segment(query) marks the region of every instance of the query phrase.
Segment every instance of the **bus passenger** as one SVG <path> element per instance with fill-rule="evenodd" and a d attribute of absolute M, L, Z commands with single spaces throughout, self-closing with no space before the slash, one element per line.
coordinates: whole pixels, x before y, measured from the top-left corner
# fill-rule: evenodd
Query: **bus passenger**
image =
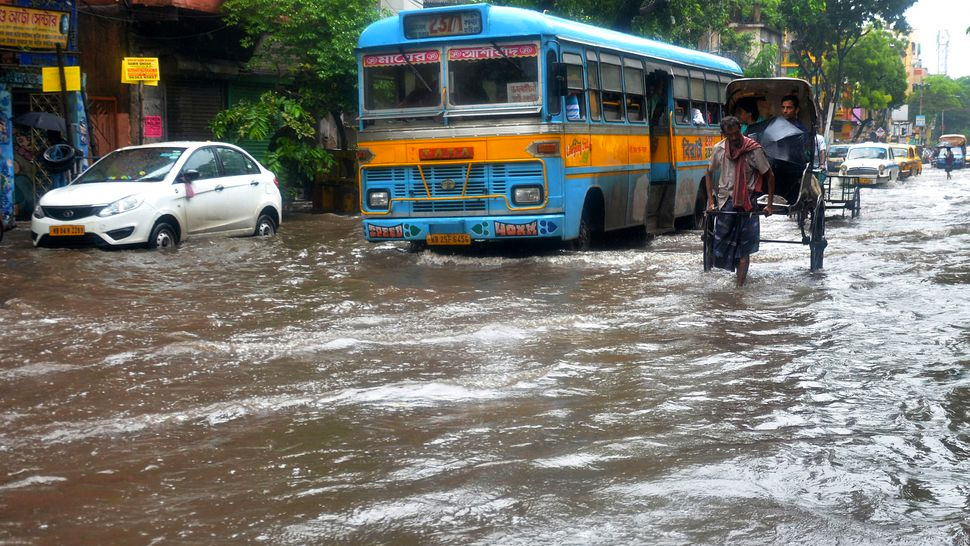
<path fill-rule="evenodd" d="M 736 287 L 741 288 L 745 283 L 751 254 L 758 251 L 760 239 L 760 220 L 755 210 L 756 196 L 767 182 L 768 201 L 764 208 L 764 216 L 772 215 L 775 184 L 774 175 L 764 151 L 760 144 L 741 134 L 740 120 L 733 116 L 727 116 L 720 121 L 721 133 L 725 138 L 715 146 L 705 178 L 708 198 L 708 211 L 715 211 L 715 202 L 721 214 L 717 214 L 714 230 L 714 267 L 736 272 Z M 713 189 L 714 172 L 720 170 L 716 202 Z"/>

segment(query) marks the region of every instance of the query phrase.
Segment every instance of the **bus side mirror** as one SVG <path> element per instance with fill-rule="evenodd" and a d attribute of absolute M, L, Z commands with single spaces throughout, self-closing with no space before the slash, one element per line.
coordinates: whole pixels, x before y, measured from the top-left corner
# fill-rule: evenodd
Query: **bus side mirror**
<path fill-rule="evenodd" d="M 568 92 L 566 70 L 566 63 L 554 62 L 550 64 L 550 74 L 553 96 L 562 97 L 566 96 Z"/>

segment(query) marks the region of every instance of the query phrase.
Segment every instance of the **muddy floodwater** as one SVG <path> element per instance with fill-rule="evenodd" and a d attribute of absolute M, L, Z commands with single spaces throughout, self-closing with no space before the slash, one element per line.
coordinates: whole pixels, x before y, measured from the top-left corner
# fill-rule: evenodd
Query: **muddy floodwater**
<path fill-rule="evenodd" d="M 881 189 L 863 189 L 859 219 L 829 215 L 824 271 L 810 274 L 808 246 L 764 244 L 753 260 L 748 287 L 736 291 L 730 272 L 702 272 L 699 233 L 687 232 L 607 246 L 588 253 L 538 248 L 534 253 L 410 254 L 399 244 L 367 244 L 356 217 L 292 214 L 273 239 L 197 239 L 170 252 L 32 249 L 25 222 L 0 241 L 0 544 L 544 545 L 771 544 L 968 545 L 970 529 L 970 171 L 958 171 L 952 181 L 929 167 L 922 176 Z M 763 238 L 795 238 L 793 223 L 777 216 L 764 222 Z"/>

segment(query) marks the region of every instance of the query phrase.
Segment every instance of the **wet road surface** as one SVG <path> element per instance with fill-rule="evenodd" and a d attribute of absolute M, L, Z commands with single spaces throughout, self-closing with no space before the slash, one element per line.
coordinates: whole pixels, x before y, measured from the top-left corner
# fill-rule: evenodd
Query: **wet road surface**
<path fill-rule="evenodd" d="M 923 176 L 882 189 L 863 189 L 861 218 L 829 217 L 824 271 L 810 274 L 808 247 L 765 244 L 753 259 L 748 288 L 738 291 L 729 272 L 702 273 L 698 232 L 657 237 L 644 246 L 621 244 L 583 254 L 549 249 L 533 255 L 405 253 L 401 244 L 366 244 L 356 218 L 327 215 L 290 216 L 275 239 L 193 239 L 172 252 L 31 249 L 25 223 L 0 242 L 0 544 L 484 544 L 522 545 L 595 544 L 970 544 L 970 170 L 947 182 L 939 170 L 927 169 Z M 777 216 L 763 223 L 764 238 L 793 238 L 793 223 Z"/>

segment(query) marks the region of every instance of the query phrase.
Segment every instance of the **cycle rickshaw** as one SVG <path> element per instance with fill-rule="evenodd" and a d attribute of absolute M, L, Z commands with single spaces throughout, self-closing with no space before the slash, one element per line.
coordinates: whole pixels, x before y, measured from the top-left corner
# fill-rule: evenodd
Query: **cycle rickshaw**
<path fill-rule="evenodd" d="M 808 82 L 794 78 L 754 78 L 734 80 L 727 85 L 727 112 L 732 113 L 738 100 L 747 99 L 756 101 L 759 113 L 767 121 L 758 124 L 748 136 L 758 141 L 764 149 L 774 171 L 776 183 L 773 207 L 777 214 L 786 213 L 796 224 L 800 237 L 793 240 L 760 239 L 764 243 L 798 244 L 808 246 L 810 255 L 810 270 L 814 272 L 822 268 L 824 251 L 827 245 L 825 237 L 825 192 L 812 168 L 814 152 L 814 136 L 817 132 L 819 118 Z M 705 212 L 703 230 L 703 267 L 708 272 L 714 264 L 714 225 L 718 216 L 739 213 L 716 210 Z M 802 130 L 780 116 L 782 98 L 789 95 L 798 97 L 800 106 L 799 121 L 808 131 Z M 757 210 L 747 214 L 763 214 L 762 210 L 768 196 L 761 196 Z"/>

